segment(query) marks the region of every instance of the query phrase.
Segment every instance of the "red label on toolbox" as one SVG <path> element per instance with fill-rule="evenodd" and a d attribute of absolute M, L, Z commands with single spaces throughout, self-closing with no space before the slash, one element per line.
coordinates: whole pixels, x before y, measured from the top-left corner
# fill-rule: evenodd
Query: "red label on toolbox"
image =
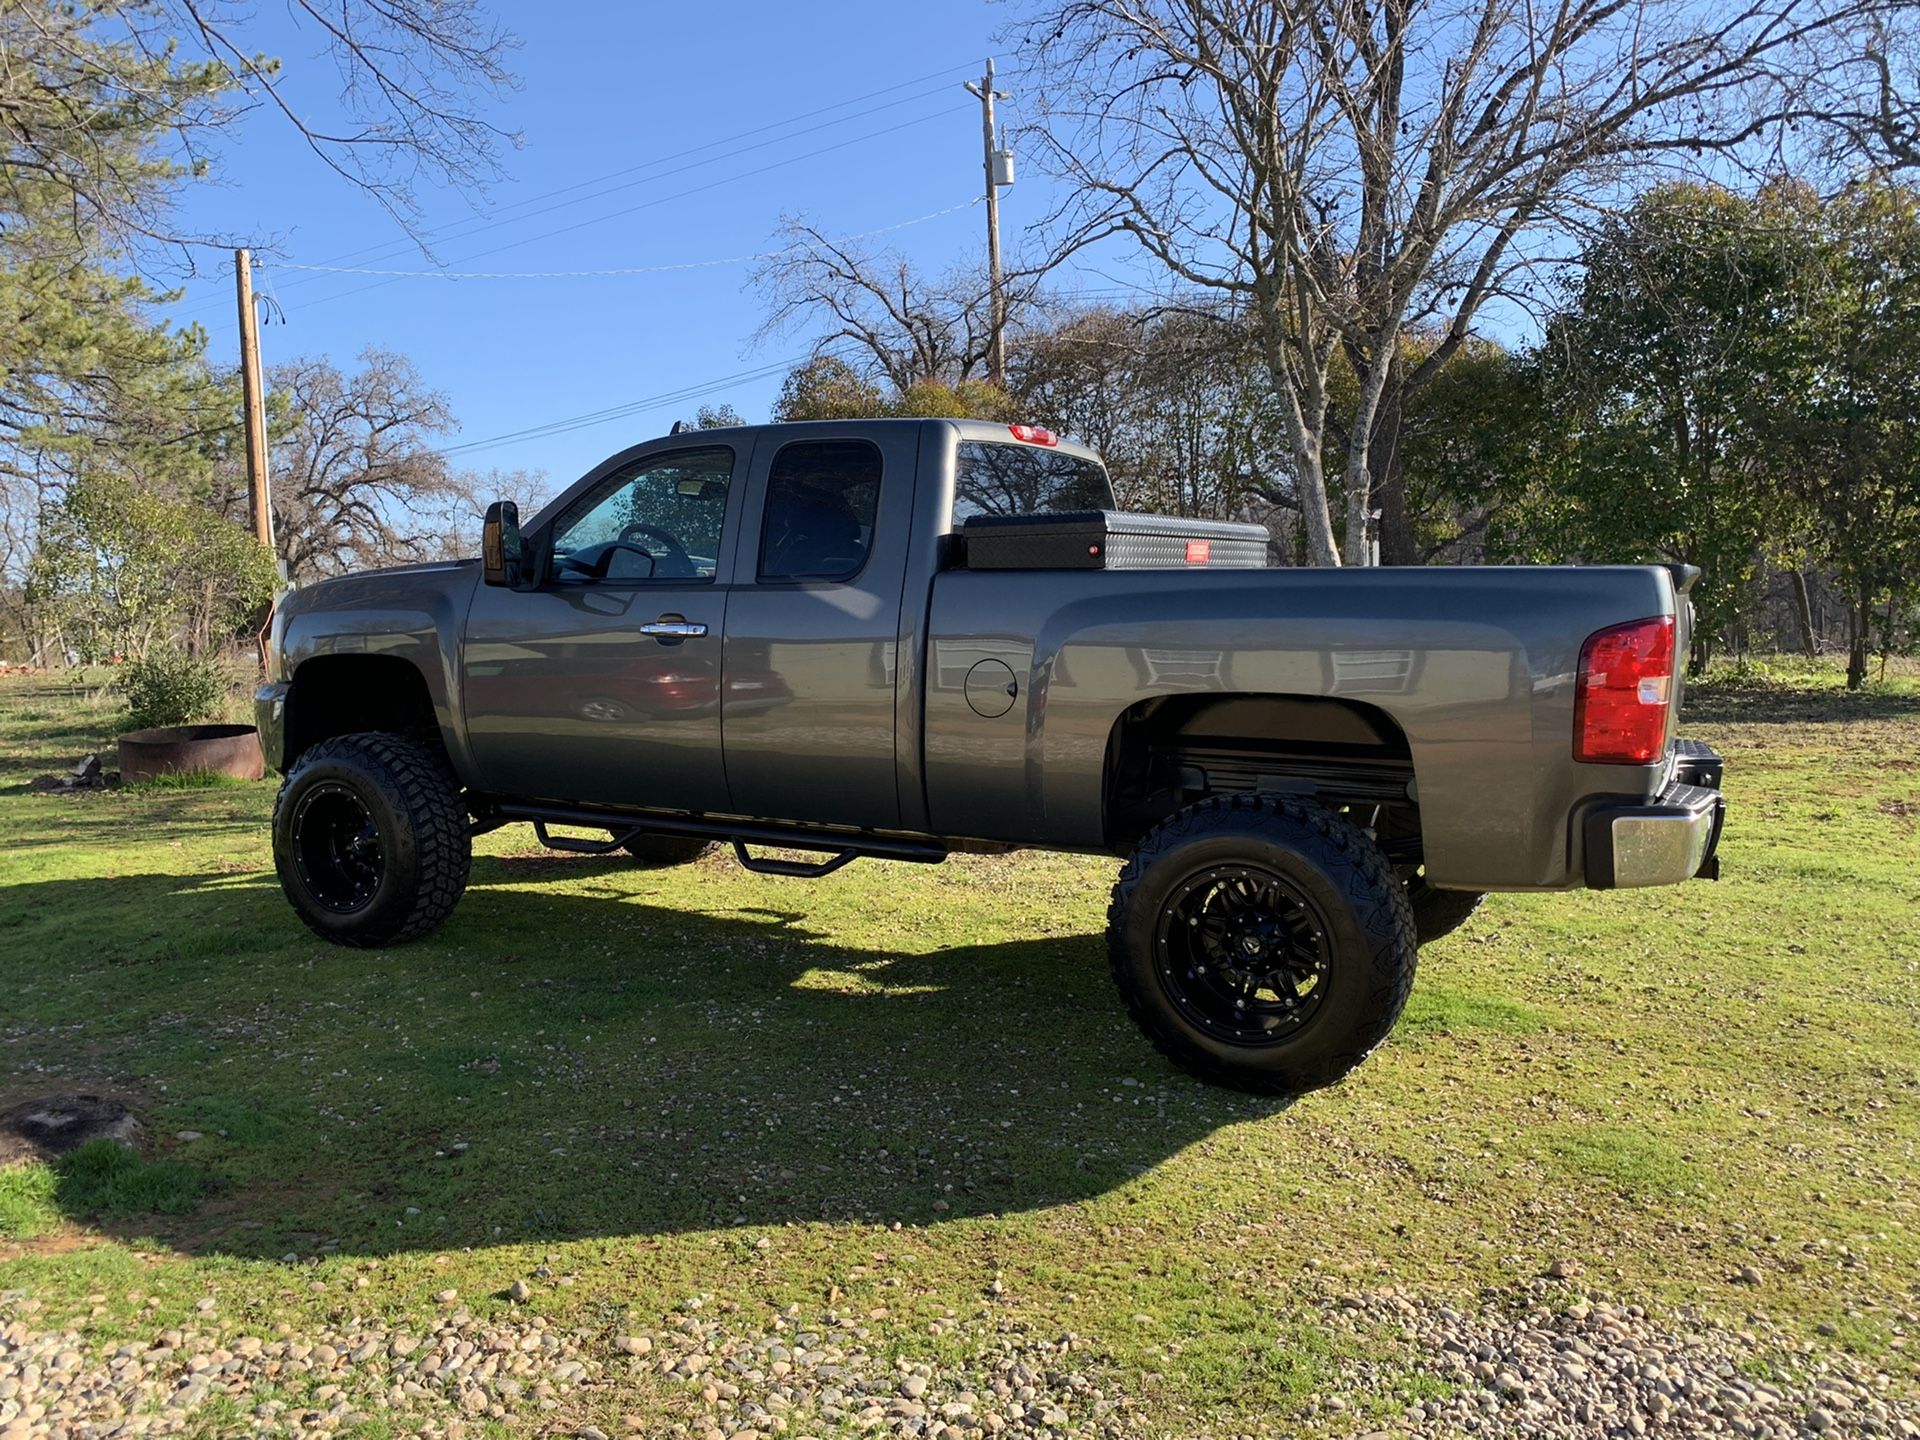
<path fill-rule="evenodd" d="M 1210 540 L 1187 540 L 1185 553 L 1186 563 L 1203 565 L 1210 563 Z"/>

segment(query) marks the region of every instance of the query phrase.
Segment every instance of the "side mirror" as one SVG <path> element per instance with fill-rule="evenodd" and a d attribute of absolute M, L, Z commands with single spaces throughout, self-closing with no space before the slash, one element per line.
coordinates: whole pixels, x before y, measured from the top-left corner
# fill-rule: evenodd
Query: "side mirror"
<path fill-rule="evenodd" d="M 482 540 L 484 581 L 491 586 L 512 586 L 518 584 L 523 574 L 522 544 L 516 503 L 509 501 L 496 501 L 488 507 L 484 520 Z"/>

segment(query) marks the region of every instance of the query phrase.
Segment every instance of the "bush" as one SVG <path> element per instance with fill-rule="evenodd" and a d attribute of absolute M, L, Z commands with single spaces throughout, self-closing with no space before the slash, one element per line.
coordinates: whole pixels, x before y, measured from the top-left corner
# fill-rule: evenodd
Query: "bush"
<path fill-rule="evenodd" d="M 171 499 L 123 476 L 102 473 L 83 476 L 42 513 L 39 546 L 26 577 L 25 596 L 87 661 L 140 653 L 182 631 L 201 640 L 237 632 L 276 592 L 274 556 L 245 529 L 198 502 Z"/>
<path fill-rule="evenodd" d="M 224 708 L 229 686 L 224 667 L 216 660 L 194 657 L 176 646 L 157 646 L 143 658 L 127 663 L 118 682 L 129 700 L 133 730 L 185 725 L 216 718 Z"/>

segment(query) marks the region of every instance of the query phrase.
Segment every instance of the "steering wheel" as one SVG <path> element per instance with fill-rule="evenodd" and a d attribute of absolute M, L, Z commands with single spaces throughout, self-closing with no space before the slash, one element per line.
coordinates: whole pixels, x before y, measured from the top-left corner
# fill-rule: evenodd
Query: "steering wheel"
<path fill-rule="evenodd" d="M 634 522 L 623 529 L 619 537 L 620 542 L 633 545 L 639 537 L 655 539 L 665 545 L 673 557 L 691 563 L 691 558 L 680 540 L 672 533 L 659 527 Z"/>
<path fill-rule="evenodd" d="M 556 553 L 554 559 L 557 566 L 598 580 L 606 578 L 615 554 L 623 550 L 646 559 L 651 567 L 658 565 L 655 555 L 637 543 L 622 539 L 603 542 L 574 553 Z"/>

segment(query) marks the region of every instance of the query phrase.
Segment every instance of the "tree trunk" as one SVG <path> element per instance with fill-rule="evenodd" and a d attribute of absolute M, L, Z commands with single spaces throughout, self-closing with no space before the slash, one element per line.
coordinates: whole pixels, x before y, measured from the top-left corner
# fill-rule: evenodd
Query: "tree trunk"
<path fill-rule="evenodd" d="M 1856 691 L 1862 688 L 1866 679 L 1871 623 L 1871 598 L 1864 583 L 1850 611 L 1849 624 L 1849 651 L 1846 686 L 1849 691 Z"/>
<path fill-rule="evenodd" d="M 1424 563 L 1413 537 L 1411 518 L 1407 507 L 1401 429 L 1406 399 L 1402 359 L 1396 350 L 1376 419 L 1370 450 L 1374 471 L 1373 496 L 1380 513 L 1378 528 L 1381 565 L 1406 566 Z"/>
<path fill-rule="evenodd" d="M 1295 446 L 1296 479 L 1309 561 L 1314 566 L 1337 567 L 1342 563 L 1332 526 L 1327 488 L 1320 454 L 1302 443 Z"/>
<path fill-rule="evenodd" d="M 1818 645 L 1814 626 L 1809 592 L 1804 571 L 1797 567 L 1788 571 L 1794 593 L 1795 607 L 1805 653 L 1809 659 L 1817 659 Z"/>
<path fill-rule="evenodd" d="M 1370 447 L 1381 409 L 1381 401 L 1398 347 L 1397 330 L 1381 336 L 1373 347 L 1374 361 L 1361 376 L 1361 386 L 1350 427 L 1349 454 L 1344 479 L 1346 494 L 1346 530 L 1343 560 L 1347 565 L 1366 566 L 1374 561 L 1370 542 L 1373 483 Z"/>
<path fill-rule="evenodd" d="M 1346 495 L 1346 517 L 1345 540 L 1342 555 L 1343 563 L 1350 566 L 1365 566 L 1372 563 L 1373 557 L 1370 541 L 1370 514 L 1372 494 L 1372 475 L 1361 445 L 1356 444 L 1343 478 Z"/>
<path fill-rule="evenodd" d="M 1319 364 L 1318 374 L 1307 373 L 1297 387 L 1289 369 L 1285 341 L 1287 317 L 1276 311 L 1271 296 L 1263 296 L 1259 309 L 1262 347 L 1271 384 L 1282 399 L 1295 466 L 1296 498 L 1299 504 L 1307 559 L 1313 566 L 1334 567 L 1341 563 L 1332 523 L 1324 469 L 1325 409 L 1325 366 L 1323 353 L 1301 344 L 1302 367 Z"/>

